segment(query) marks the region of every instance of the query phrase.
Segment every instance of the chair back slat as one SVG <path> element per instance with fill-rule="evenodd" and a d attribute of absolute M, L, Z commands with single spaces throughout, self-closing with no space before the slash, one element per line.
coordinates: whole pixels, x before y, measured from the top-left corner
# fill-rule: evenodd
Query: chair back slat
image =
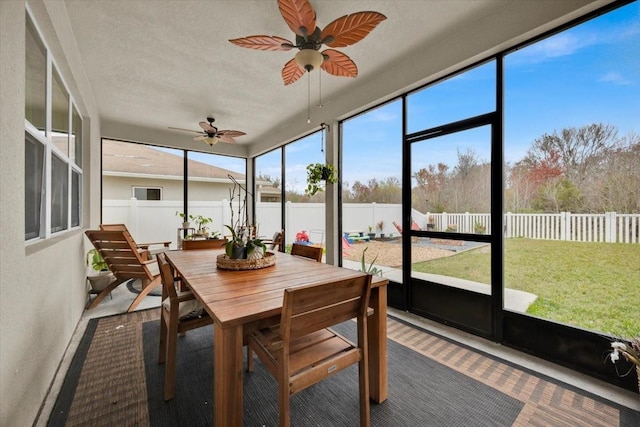
<path fill-rule="evenodd" d="M 154 276 L 147 267 L 135 243 L 126 231 L 109 231 L 87 230 L 85 233 L 96 249 L 100 254 L 116 277 L 120 279 L 127 278 L 135 278 L 152 280 Z"/>
<path fill-rule="evenodd" d="M 125 231 L 129 232 L 125 224 L 100 224 L 100 230 L 105 231 Z"/>
<path fill-rule="evenodd" d="M 323 248 L 318 246 L 313 246 L 297 244 L 293 243 L 291 250 L 291 255 L 295 255 L 300 256 L 307 258 L 312 259 L 318 262 L 321 262 L 323 253 Z"/>
<path fill-rule="evenodd" d="M 282 337 L 286 340 L 305 335 L 359 316 L 363 316 L 368 305 L 371 286 L 371 276 L 363 274 L 354 278 L 296 288 L 286 289 L 284 295 L 283 309 L 280 326 Z"/>
<path fill-rule="evenodd" d="M 293 316 L 291 320 L 291 324 L 290 335 L 292 339 L 332 326 L 357 317 L 361 304 L 360 299 L 352 299 L 329 307 L 317 310 L 306 312 Z"/>

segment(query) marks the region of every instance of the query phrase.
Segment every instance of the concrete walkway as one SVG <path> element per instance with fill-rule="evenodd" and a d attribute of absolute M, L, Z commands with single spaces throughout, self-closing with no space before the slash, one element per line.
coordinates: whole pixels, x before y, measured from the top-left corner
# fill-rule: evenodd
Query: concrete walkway
<path fill-rule="evenodd" d="M 486 284 L 458 278 L 428 273 L 413 272 L 411 276 L 419 279 L 443 284 L 487 295 L 491 294 L 490 285 Z M 525 313 L 530 305 L 537 299 L 537 295 L 522 291 L 506 288 L 504 294 L 504 308 L 508 310 Z M 402 283 L 402 270 L 389 267 L 376 265 L 376 267 L 383 270 L 383 276 L 394 282 Z M 351 269 L 360 270 L 362 263 L 348 260 L 343 260 L 343 266 Z"/>

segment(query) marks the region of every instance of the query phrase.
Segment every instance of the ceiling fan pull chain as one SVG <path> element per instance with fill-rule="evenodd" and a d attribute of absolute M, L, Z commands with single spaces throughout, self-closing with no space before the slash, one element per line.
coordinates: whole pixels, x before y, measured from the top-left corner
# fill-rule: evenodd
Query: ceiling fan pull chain
<path fill-rule="evenodd" d="M 321 108 L 323 107 L 322 100 L 322 92 L 321 77 L 322 73 L 318 72 L 319 80 L 319 100 L 318 107 Z"/>
<path fill-rule="evenodd" d="M 311 121 L 310 118 L 310 74 L 309 72 L 305 73 L 308 75 L 308 113 L 307 122 L 309 125 Z"/>

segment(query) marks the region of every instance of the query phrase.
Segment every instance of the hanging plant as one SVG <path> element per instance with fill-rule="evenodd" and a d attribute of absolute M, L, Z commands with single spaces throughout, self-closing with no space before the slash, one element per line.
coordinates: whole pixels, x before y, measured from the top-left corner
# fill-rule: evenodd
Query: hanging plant
<path fill-rule="evenodd" d="M 304 193 L 309 196 L 313 196 L 318 192 L 323 190 L 322 182 L 325 181 L 329 183 L 338 183 L 338 171 L 335 165 L 319 163 L 307 165 L 307 186 Z"/>

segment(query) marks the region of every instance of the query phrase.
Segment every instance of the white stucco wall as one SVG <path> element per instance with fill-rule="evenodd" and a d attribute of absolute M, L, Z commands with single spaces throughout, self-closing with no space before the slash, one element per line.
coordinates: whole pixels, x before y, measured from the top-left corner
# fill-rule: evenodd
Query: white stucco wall
<path fill-rule="evenodd" d="M 115 200 L 120 199 L 128 199 L 132 197 L 132 189 L 134 186 L 139 187 L 153 187 L 162 189 L 162 200 L 170 200 L 183 201 L 183 183 L 182 179 L 178 180 L 158 179 L 134 177 L 116 176 L 104 176 L 102 189 L 103 193 L 103 199 Z M 218 201 L 229 198 L 229 190 L 232 186 L 229 181 L 223 182 L 199 181 L 193 180 L 189 182 L 189 199 L 201 201 Z"/>
<path fill-rule="evenodd" d="M 49 239 L 31 244 L 24 244 L 24 173 L 25 25 L 25 1 L 0 1 L 0 298 L 0 426 L 25 426 L 32 425 L 83 311 L 86 297 L 84 256 L 86 245 L 82 229 L 66 232 Z M 94 167 L 99 174 L 99 159 L 89 146 L 97 147 L 99 131 L 95 110 L 88 101 L 92 102 L 92 95 L 87 92 L 88 84 L 82 80 L 83 73 L 64 15 L 64 3 L 58 2 L 27 1 L 36 24 L 41 31 L 72 96 L 79 102 L 78 106 L 88 130 L 91 121 L 91 137 L 85 133 L 84 159 L 85 167 L 83 212 L 85 225 L 92 217 L 97 224 L 99 213 L 99 175 L 93 178 L 89 171 Z M 92 212 L 89 205 L 97 207 Z"/>

